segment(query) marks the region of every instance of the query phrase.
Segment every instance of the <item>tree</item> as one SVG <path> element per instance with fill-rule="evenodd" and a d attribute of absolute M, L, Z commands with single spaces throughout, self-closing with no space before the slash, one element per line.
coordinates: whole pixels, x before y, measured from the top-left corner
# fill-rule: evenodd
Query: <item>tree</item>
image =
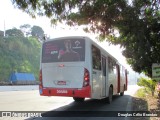
<path fill-rule="evenodd" d="M 20 37 L 24 37 L 24 35 L 22 31 L 16 28 L 14 28 L 12 29 L 6 30 L 6 36 L 12 36 L 17 37 L 15 36 Z"/>
<path fill-rule="evenodd" d="M 159 22 L 160 18 L 160 12 L 159 14 L 160 7 L 157 1 L 148 2 L 138 1 L 134 1 L 132 7 L 128 7 L 125 11 L 127 13 L 123 15 L 123 20 L 120 20 L 116 22 L 116 26 L 117 26 L 120 32 L 120 37 L 118 38 L 111 39 L 113 43 L 117 44 L 121 44 L 121 46 L 125 47 L 125 51 L 124 49 L 123 54 L 127 59 L 128 63 L 131 64 L 133 69 L 138 72 L 143 72 L 147 74 L 150 78 L 152 75 L 152 68 L 151 70 L 152 63 L 159 63 L 160 61 L 160 53 L 158 52 L 160 49 L 160 45 L 158 41 L 160 40 L 160 34 L 159 30 L 160 24 Z M 112 38 L 111 35 L 110 38 Z"/>
<path fill-rule="evenodd" d="M 63 21 L 67 24 L 72 26 L 77 25 L 86 25 L 85 32 L 93 32 L 99 35 L 99 40 L 106 40 L 113 44 L 120 44 L 124 49 L 123 54 L 127 59 L 128 62 L 136 72 L 145 72 L 150 78 L 152 74 L 151 69 L 152 63 L 160 63 L 160 34 L 159 30 L 160 26 L 160 9 L 159 0 L 148 0 L 144 1 L 136 0 L 129 1 L 121 0 L 69 0 L 62 1 L 60 0 L 46 1 L 33 1 L 25 0 L 21 1 L 17 0 L 12 0 L 14 5 L 28 13 L 34 17 L 37 15 L 44 15 L 50 18 L 52 23 L 57 24 L 55 23 Z M 116 37 L 114 31 L 119 30 L 119 37 Z"/>
<path fill-rule="evenodd" d="M 0 72 L 0 82 L 2 81 L 6 81 L 6 83 L 9 79 L 10 74 L 15 71 L 18 72 L 27 72 L 34 73 L 35 76 L 38 81 L 39 66 L 40 54 L 41 43 L 37 40 L 37 38 L 31 36 L 26 38 L 27 37 L 16 36 L 6 37 L 2 37 L 0 36 Z"/>
<path fill-rule="evenodd" d="M 27 24 L 23 24 L 25 25 L 21 25 L 20 28 L 22 32 L 23 32 L 25 36 L 27 36 L 31 35 L 31 25 Z"/>
<path fill-rule="evenodd" d="M 145 89 L 148 89 L 152 94 L 153 97 L 154 95 L 156 84 L 156 82 L 151 79 L 143 78 L 142 77 L 138 80 L 140 81 L 137 83 L 140 87 L 141 86 L 145 87 Z"/>
<path fill-rule="evenodd" d="M 2 31 L 0 31 L 0 36 L 3 37 L 4 36 L 4 32 Z"/>
<path fill-rule="evenodd" d="M 31 35 L 40 39 L 41 40 L 42 40 L 44 36 L 44 32 L 42 28 L 38 26 L 33 26 L 31 29 Z"/>

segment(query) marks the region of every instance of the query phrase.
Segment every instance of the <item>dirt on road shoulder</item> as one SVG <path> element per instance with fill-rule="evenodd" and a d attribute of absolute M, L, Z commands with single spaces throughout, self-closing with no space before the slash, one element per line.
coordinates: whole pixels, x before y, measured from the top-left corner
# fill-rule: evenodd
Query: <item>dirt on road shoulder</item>
<path fill-rule="evenodd" d="M 138 90 L 132 99 L 132 103 L 133 105 L 132 107 L 133 111 L 152 111 L 152 112 L 156 111 L 160 111 L 160 104 L 157 97 L 157 94 L 154 95 L 156 96 L 152 96 L 150 92 L 143 88 L 142 88 Z M 158 117 L 133 117 L 135 118 L 131 118 L 131 120 L 143 120 L 141 119 L 146 120 L 160 120 L 160 118 Z"/>

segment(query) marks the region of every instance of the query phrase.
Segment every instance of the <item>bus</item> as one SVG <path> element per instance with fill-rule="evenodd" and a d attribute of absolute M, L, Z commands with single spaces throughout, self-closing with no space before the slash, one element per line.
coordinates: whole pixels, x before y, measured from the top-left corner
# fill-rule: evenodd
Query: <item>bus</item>
<path fill-rule="evenodd" d="M 40 73 L 39 78 L 40 82 L 39 87 L 39 91 L 41 96 L 61 96 L 72 97 L 77 102 L 81 102 L 85 100 L 85 98 L 98 99 L 103 99 L 111 103 L 112 101 L 112 96 L 118 94 L 122 96 L 127 89 L 127 71 L 114 57 L 101 47 L 95 42 L 88 37 L 82 36 L 69 36 L 67 37 L 62 37 L 44 41 L 42 45 L 40 68 Z"/>

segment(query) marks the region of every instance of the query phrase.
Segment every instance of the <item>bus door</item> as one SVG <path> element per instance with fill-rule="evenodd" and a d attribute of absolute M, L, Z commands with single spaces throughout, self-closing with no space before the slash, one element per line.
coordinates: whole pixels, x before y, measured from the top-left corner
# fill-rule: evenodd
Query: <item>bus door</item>
<path fill-rule="evenodd" d="M 100 49 L 93 45 L 92 46 L 92 97 L 95 98 L 100 98 L 101 96 L 100 92 L 101 94 L 101 88 L 102 90 L 101 85 L 101 81 L 100 83 L 101 79 L 101 72 L 102 74 L 101 67 L 101 54 Z"/>
<path fill-rule="evenodd" d="M 120 73 L 120 67 L 117 63 L 116 67 L 117 69 L 117 93 L 121 92 L 120 91 L 120 78 L 121 80 Z"/>
<path fill-rule="evenodd" d="M 105 97 L 106 95 L 106 57 L 102 56 L 102 97 Z"/>

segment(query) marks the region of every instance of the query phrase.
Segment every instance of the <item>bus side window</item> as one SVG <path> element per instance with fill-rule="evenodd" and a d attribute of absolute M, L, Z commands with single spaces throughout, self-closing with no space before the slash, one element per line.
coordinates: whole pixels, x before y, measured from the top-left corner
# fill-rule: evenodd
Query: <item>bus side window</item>
<path fill-rule="evenodd" d="M 101 54 L 99 49 L 93 45 L 92 46 L 92 57 L 93 69 L 101 70 Z"/>
<path fill-rule="evenodd" d="M 108 63 L 109 73 L 113 73 L 116 74 L 116 61 L 109 57 L 108 58 Z"/>

